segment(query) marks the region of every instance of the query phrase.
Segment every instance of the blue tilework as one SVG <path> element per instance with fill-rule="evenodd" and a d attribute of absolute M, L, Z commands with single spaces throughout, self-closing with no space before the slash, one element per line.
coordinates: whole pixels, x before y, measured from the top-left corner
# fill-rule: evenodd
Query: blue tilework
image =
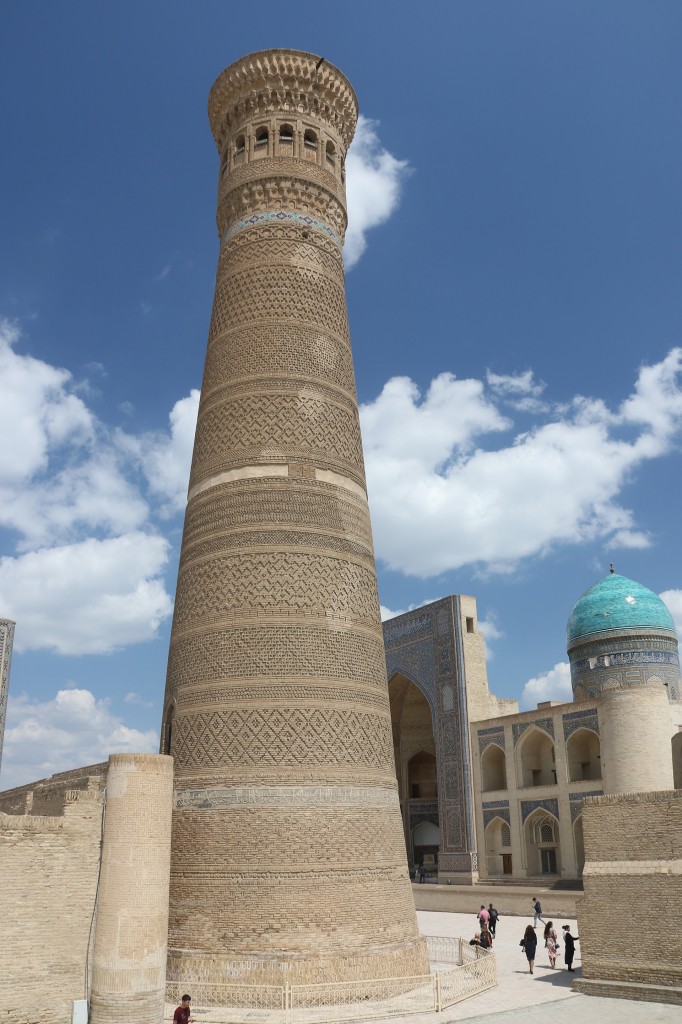
<path fill-rule="evenodd" d="M 557 798 L 545 798 L 547 799 L 521 801 L 521 810 L 522 822 L 523 824 L 534 810 L 541 809 L 546 810 L 559 820 L 559 807 Z"/>
<path fill-rule="evenodd" d="M 222 237 L 221 244 L 225 244 L 234 235 L 250 227 L 270 223 L 288 223 L 321 231 L 341 248 L 343 244 L 339 236 L 330 226 L 314 217 L 299 212 L 283 210 L 279 211 L 267 211 L 256 213 L 233 223 Z"/>
<path fill-rule="evenodd" d="M 645 628 L 652 628 L 669 631 L 675 637 L 675 628 L 671 614 L 662 600 L 653 592 L 639 583 L 617 574 L 613 574 L 600 581 L 584 593 L 574 606 L 567 624 L 567 642 L 569 646 L 577 639 L 607 630 L 635 630 Z"/>

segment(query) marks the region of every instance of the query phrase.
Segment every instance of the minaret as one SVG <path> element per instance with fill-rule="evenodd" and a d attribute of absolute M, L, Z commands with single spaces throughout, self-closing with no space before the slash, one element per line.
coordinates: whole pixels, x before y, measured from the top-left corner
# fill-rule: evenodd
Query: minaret
<path fill-rule="evenodd" d="M 168 978 L 185 989 L 201 983 L 202 1001 L 216 1002 L 203 983 L 232 982 L 274 984 L 415 975 L 428 970 L 424 943 L 418 934 L 397 794 L 384 653 L 345 297 L 342 250 L 346 221 L 344 160 L 357 122 L 357 100 L 346 78 L 329 62 L 301 51 L 267 50 L 246 56 L 222 72 L 209 95 L 209 117 L 220 156 L 217 222 L 221 243 L 180 562 L 164 711 L 162 751 L 175 757 L 175 801 L 171 873 Z"/>

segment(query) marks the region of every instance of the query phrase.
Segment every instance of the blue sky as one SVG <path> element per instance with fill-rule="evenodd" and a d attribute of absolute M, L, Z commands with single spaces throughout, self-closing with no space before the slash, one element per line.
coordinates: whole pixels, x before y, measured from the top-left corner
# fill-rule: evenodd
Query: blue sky
<path fill-rule="evenodd" d="M 0 14 L 3 159 L 0 163 L 0 372 L 2 376 L 0 479 L 0 614 L 18 619 L 2 782 L 5 787 L 123 749 L 156 749 L 189 452 L 209 321 L 217 254 L 215 203 L 218 161 L 205 113 L 209 88 L 223 67 L 252 49 L 285 45 L 321 54 L 340 67 L 357 89 L 363 119 L 348 174 L 351 239 L 347 253 L 347 291 L 383 606 L 394 612 L 455 592 L 475 594 L 488 637 L 490 687 L 526 702 L 566 693 L 565 622 L 576 598 L 614 565 L 665 597 L 682 624 L 682 560 L 679 547 L 682 330 L 682 109 L 682 7 L 676 2 L 541 0 L 311 5 L 73 1 L 63 5 L 6 3 Z"/>

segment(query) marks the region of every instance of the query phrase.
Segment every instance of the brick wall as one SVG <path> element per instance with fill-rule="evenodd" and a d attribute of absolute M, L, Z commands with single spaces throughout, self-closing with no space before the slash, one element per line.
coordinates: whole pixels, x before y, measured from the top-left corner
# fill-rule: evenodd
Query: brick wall
<path fill-rule="evenodd" d="M 0 1020 L 5 1024 L 63 1024 L 71 1018 L 71 1000 L 84 998 L 86 951 L 98 871 L 103 775 L 96 770 L 106 766 L 98 766 L 59 777 L 2 794 L 2 807 L 29 807 L 29 813 L 0 813 L 0 877 L 3 882 L 3 926 L 0 941 L 0 961 L 2 965 L 3 999 Z M 49 816 L 34 812 L 32 808 L 49 805 L 54 812 Z"/>
<path fill-rule="evenodd" d="M 682 913 L 682 790 L 605 796 L 586 799 L 583 811 L 585 848 L 584 897 L 578 901 L 577 910 L 584 980 L 636 983 L 640 986 L 674 986 L 682 989 L 682 961 L 675 935 L 675 923 Z M 627 998 L 647 998 L 643 987 L 639 996 L 630 994 Z"/>

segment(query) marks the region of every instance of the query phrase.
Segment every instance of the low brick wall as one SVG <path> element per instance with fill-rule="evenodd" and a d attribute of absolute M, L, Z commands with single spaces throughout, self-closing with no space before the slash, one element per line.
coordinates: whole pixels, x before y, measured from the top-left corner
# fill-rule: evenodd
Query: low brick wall
<path fill-rule="evenodd" d="M 3 988 L 3 1002 L 0 1019 L 5 1024 L 66 1024 L 71 1018 L 71 1001 L 84 998 L 86 952 L 98 872 L 104 766 L 94 766 L 0 794 L 0 876 L 3 894 L 3 921 L 0 959 Z M 50 814 L 36 813 L 49 808 Z"/>
<path fill-rule="evenodd" d="M 664 985 L 673 991 L 674 1001 L 682 1001 L 682 964 L 674 926 L 682 913 L 682 791 L 662 791 L 586 798 L 583 808 L 585 850 L 584 897 L 578 901 L 577 910 L 584 980 L 625 984 L 609 986 L 610 994 L 619 995 L 619 988 L 628 993 L 624 998 L 661 999 L 651 994 Z M 584 985 L 580 990 L 603 994 L 593 985 Z M 633 994 L 633 985 L 640 985 L 639 995 Z"/>

